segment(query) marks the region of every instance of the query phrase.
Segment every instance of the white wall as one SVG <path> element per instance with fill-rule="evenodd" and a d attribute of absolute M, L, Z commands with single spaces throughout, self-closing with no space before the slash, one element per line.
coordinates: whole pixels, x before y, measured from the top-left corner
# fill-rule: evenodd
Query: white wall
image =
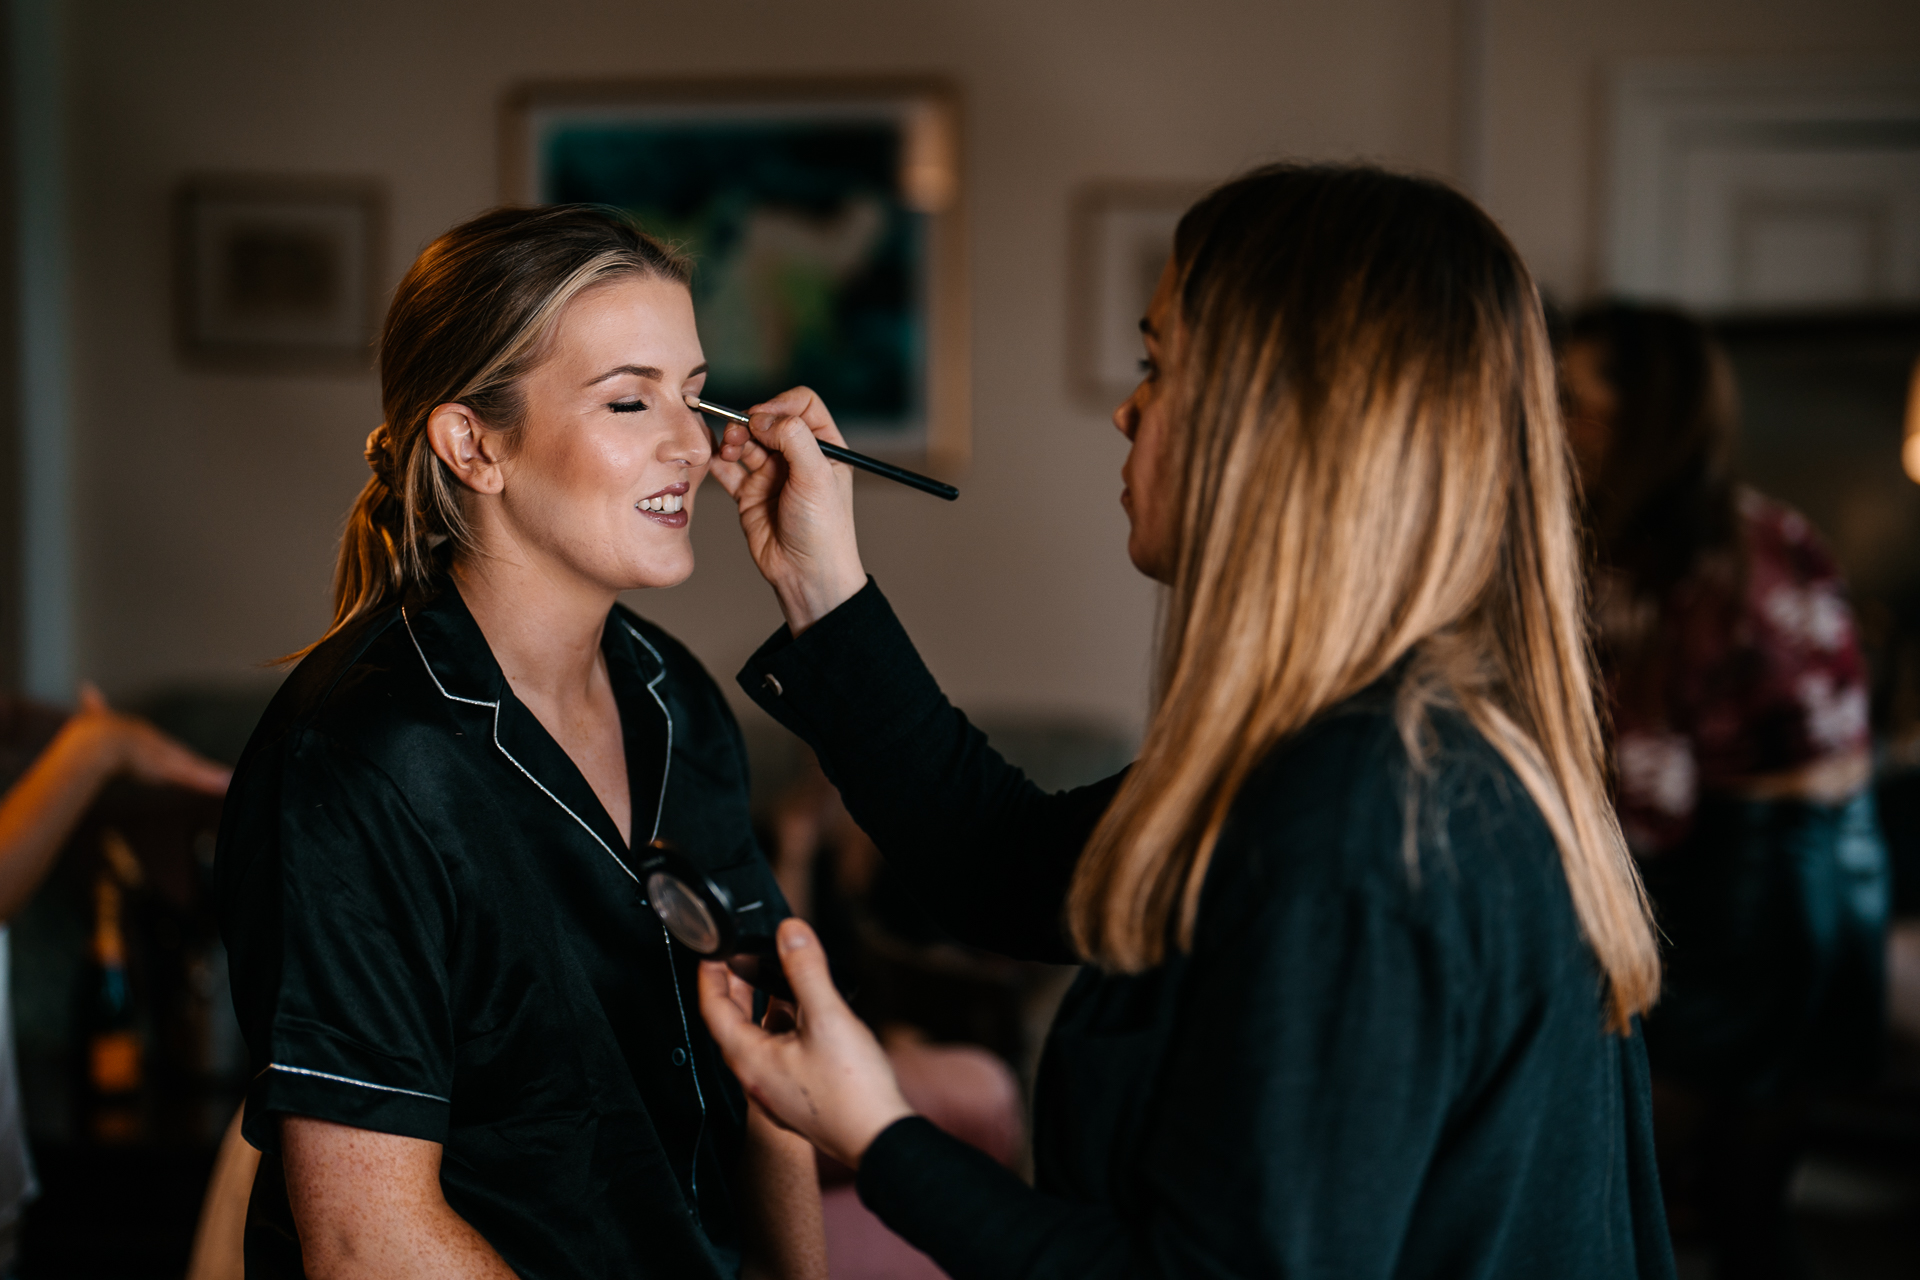
<path fill-rule="evenodd" d="M 1522 249 L 1543 284 L 1564 299 L 1578 299 L 1599 285 L 1605 208 L 1607 69 L 1622 61 L 1648 59 L 1725 59 L 1852 64 L 1920 58 L 1920 5 L 1908 0 L 1607 0 L 1601 3 L 1560 0 L 1485 0 L 1490 6 L 1487 91 L 1489 173 L 1483 197 Z"/>
<path fill-rule="evenodd" d="M 79 671 L 124 694 L 175 681 L 239 679 L 323 629 L 332 548 L 342 516 L 364 477 L 360 440 L 380 416 L 373 377 L 221 376 L 182 369 L 170 349 L 167 197 L 181 176 L 193 170 L 376 175 L 392 187 L 391 279 L 424 241 L 497 198 L 496 106 L 508 87 L 525 79 L 926 71 L 952 76 L 966 91 L 973 311 L 975 459 L 953 506 L 875 484 L 859 493 L 866 554 L 945 684 L 965 706 L 1068 712 L 1134 728 L 1142 715 L 1154 595 L 1125 561 L 1117 475 L 1124 448 L 1101 414 L 1071 398 L 1065 370 L 1068 195 L 1093 178 L 1213 179 L 1269 157 L 1361 157 L 1444 173 L 1456 155 L 1453 0 L 1190 0 L 1181 6 L 1128 0 L 970 0 L 650 3 L 362 0 L 321 6 L 73 0 L 71 60 Z M 1920 51 L 1920 5 L 1858 1 L 1585 5 L 1489 0 L 1488 196 L 1549 284 L 1570 295 L 1587 288 L 1594 258 L 1600 74 L 1608 57 L 1679 52 Z M 701 564 L 689 584 L 635 603 L 686 639 L 724 682 L 778 618 L 746 559 L 724 495 L 713 489 L 694 523 Z"/>

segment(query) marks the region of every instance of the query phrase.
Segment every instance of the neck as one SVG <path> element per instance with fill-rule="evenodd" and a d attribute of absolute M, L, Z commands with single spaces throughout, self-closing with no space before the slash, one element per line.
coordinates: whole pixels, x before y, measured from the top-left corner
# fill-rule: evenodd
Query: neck
<path fill-rule="evenodd" d="M 485 554 L 457 557 L 450 570 L 463 600 L 517 696 L 523 701 L 564 705 L 585 698 L 604 677 L 600 641 L 616 593 L 551 571 L 515 549 L 499 555 Z"/>

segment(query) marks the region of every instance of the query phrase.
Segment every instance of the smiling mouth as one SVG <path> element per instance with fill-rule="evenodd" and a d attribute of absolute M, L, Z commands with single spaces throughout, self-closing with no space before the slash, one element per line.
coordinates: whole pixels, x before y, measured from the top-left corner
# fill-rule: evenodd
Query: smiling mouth
<path fill-rule="evenodd" d="M 690 487 L 685 481 L 681 481 L 635 503 L 637 509 L 649 515 L 675 515 L 683 511 L 686 496 Z"/>

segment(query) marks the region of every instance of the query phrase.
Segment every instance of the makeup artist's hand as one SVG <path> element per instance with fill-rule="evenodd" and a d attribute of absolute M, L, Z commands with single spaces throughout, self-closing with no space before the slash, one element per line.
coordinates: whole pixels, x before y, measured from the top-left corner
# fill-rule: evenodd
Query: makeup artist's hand
<path fill-rule="evenodd" d="M 799 1005 L 793 1028 L 774 1032 L 755 1025 L 750 1016 L 751 990 L 722 963 L 702 963 L 699 984 L 701 1011 L 727 1063 L 754 1102 L 779 1123 L 805 1137 L 827 1155 L 854 1169 L 873 1140 L 892 1123 L 914 1113 L 904 1100 L 882 1046 L 845 1003 L 830 979 L 826 958 L 813 931 L 798 919 L 787 919 L 778 930 L 780 958 Z"/>
<path fill-rule="evenodd" d="M 852 469 L 824 458 L 817 441 L 845 444 L 825 405 L 809 388 L 792 389 L 750 409 L 751 427 L 730 425 L 709 469 L 736 502 L 751 555 L 776 594 L 791 632 L 798 635 L 861 589 L 867 581 L 857 544 L 852 512 Z"/>

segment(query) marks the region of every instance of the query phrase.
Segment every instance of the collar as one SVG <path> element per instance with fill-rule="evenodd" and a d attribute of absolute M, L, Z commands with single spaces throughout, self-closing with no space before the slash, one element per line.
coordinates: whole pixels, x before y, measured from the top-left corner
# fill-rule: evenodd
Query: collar
<path fill-rule="evenodd" d="M 428 589 L 408 591 L 400 618 L 437 693 L 463 712 L 461 718 L 484 717 L 493 748 L 549 802 L 557 806 L 636 884 L 635 862 L 611 819 L 575 764 L 528 708 L 515 695 L 452 579 L 442 574 Z M 617 604 L 609 613 L 601 642 L 621 720 L 629 784 L 632 833 L 642 849 L 657 836 L 669 773 L 674 722 L 665 697 L 665 660 Z"/>

